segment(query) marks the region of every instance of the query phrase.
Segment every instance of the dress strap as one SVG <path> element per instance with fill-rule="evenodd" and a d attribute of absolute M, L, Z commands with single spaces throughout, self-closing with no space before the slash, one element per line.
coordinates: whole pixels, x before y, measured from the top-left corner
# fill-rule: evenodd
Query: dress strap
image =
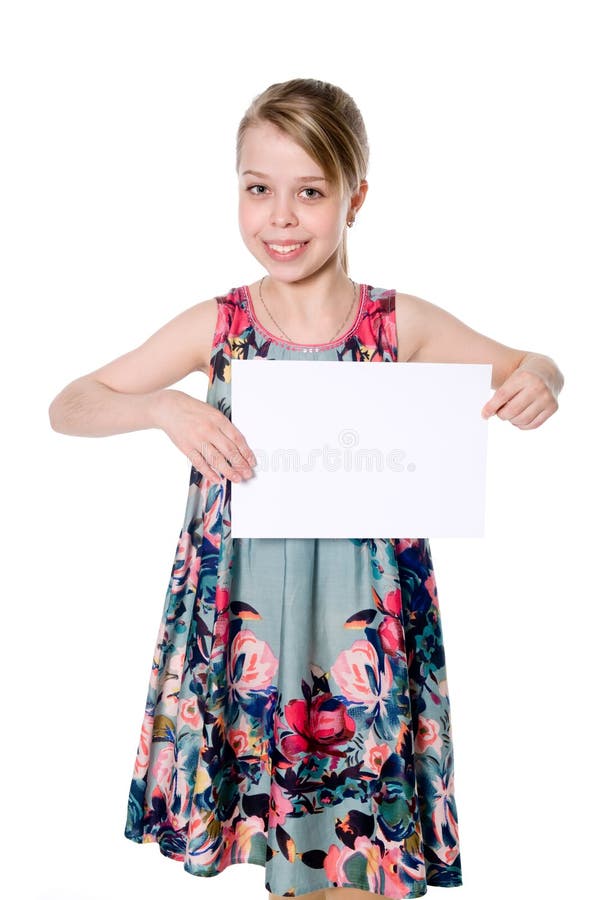
<path fill-rule="evenodd" d="M 396 293 L 395 289 L 385 289 L 369 286 L 369 296 L 364 316 L 358 332 L 358 338 L 372 361 L 397 361 L 397 334 L 395 301 Z"/>

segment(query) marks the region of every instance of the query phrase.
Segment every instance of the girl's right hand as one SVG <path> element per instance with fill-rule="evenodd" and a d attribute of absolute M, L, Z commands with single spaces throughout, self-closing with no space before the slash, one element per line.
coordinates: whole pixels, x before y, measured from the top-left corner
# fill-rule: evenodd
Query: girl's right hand
<path fill-rule="evenodd" d="M 223 413 L 208 403 L 199 400 L 179 390 L 164 389 L 158 404 L 157 423 L 195 468 L 211 482 L 219 483 L 219 476 L 225 476 L 231 480 L 241 481 L 241 474 L 248 478 L 253 474 L 251 467 L 257 464 L 254 455 L 242 434 Z"/>

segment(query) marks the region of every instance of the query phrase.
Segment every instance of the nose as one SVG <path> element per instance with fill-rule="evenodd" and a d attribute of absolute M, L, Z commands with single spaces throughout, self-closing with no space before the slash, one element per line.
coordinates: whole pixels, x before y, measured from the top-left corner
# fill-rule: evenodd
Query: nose
<path fill-rule="evenodd" d="M 291 204 L 284 198 L 279 199 L 275 199 L 271 211 L 270 220 L 272 225 L 276 227 L 285 227 L 289 222 L 292 226 L 297 224 L 297 219 Z"/>

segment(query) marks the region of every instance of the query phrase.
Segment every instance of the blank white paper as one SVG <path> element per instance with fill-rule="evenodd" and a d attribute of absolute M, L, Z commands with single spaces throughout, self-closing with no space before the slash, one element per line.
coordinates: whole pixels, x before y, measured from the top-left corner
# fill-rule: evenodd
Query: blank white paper
<path fill-rule="evenodd" d="M 337 360 L 271 360 L 256 357 L 249 360 L 231 359 L 231 421 L 246 438 L 258 461 L 253 478 L 231 483 L 231 537 L 351 538 L 482 537 L 484 533 L 487 434 L 487 423 L 480 411 L 491 395 L 492 364 L 397 363 L 368 365 L 343 364 Z"/>

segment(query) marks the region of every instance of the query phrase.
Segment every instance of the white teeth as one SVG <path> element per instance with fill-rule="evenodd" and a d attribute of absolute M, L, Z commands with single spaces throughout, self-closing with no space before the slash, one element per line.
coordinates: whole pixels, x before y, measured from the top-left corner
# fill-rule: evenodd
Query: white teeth
<path fill-rule="evenodd" d="M 286 246 L 274 244 L 267 244 L 271 249 L 284 254 L 291 252 L 297 249 L 304 244 L 300 243 L 299 244 Z"/>

